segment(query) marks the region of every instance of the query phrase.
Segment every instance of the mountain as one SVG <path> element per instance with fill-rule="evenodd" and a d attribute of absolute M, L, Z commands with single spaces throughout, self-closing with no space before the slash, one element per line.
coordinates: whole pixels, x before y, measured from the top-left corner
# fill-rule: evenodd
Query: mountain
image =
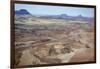
<path fill-rule="evenodd" d="M 58 15 L 49 15 L 39 16 L 39 18 L 52 19 L 62 19 L 69 20 L 82 21 L 88 21 L 89 23 L 93 22 L 94 18 L 90 17 L 85 17 L 81 15 L 75 16 L 70 16 L 66 14 L 62 14 Z M 27 17 L 34 16 L 25 9 L 19 9 L 21 10 L 16 10 L 15 12 L 15 16 L 16 15 L 20 16 L 19 15 L 23 16 L 24 14 L 24 18 L 26 16 Z"/>
<path fill-rule="evenodd" d="M 60 17 L 63 18 L 68 18 L 68 15 L 66 14 L 61 14 Z"/>
<path fill-rule="evenodd" d="M 85 18 L 81 15 L 78 15 L 77 18 Z"/>
<path fill-rule="evenodd" d="M 83 21 L 93 22 L 93 17 L 85 17 L 81 15 L 75 16 L 70 16 L 66 14 L 61 14 L 59 15 L 50 15 L 40 16 L 40 18 L 53 19 L 61 19 L 70 20 Z"/>
<path fill-rule="evenodd" d="M 52 19 L 50 18 L 55 19 L 64 19 L 68 18 L 68 15 L 66 14 L 63 14 L 59 15 L 50 15 L 40 16 L 40 18 L 47 18 L 50 19 L 48 18 Z"/>
<path fill-rule="evenodd" d="M 21 10 L 16 10 L 15 13 L 17 15 L 30 15 L 30 14 L 27 10 L 23 9 L 19 9 Z"/>

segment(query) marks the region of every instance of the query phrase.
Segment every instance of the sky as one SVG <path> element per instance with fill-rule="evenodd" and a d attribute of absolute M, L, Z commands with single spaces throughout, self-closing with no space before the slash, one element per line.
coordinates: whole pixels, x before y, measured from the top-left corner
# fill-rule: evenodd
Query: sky
<path fill-rule="evenodd" d="M 65 6 L 67 7 L 61 6 L 57 6 L 43 5 L 36 5 L 22 4 L 15 4 L 15 10 L 25 9 L 29 12 L 34 15 L 55 15 L 66 14 L 70 16 L 76 16 L 81 15 L 85 17 L 94 17 L 94 8 L 90 8 L 76 7 L 69 7 Z"/>

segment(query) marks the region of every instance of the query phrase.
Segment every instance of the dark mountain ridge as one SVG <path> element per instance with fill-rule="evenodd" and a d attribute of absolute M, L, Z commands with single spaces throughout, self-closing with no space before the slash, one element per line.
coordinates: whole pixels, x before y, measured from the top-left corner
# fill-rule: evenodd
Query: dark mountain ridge
<path fill-rule="evenodd" d="M 15 13 L 17 15 L 30 15 L 30 14 L 27 10 L 23 9 L 19 9 L 21 10 L 16 10 Z"/>

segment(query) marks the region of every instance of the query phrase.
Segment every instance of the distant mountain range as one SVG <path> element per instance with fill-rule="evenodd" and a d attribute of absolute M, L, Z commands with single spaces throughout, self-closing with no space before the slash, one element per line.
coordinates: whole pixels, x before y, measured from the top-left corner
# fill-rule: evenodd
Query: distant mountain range
<path fill-rule="evenodd" d="M 94 18 L 90 17 L 83 17 L 82 15 L 74 16 L 70 16 L 66 14 L 63 14 L 59 15 L 50 15 L 44 16 L 40 16 L 40 18 L 46 18 L 50 19 L 48 18 L 52 19 L 50 18 L 55 19 L 62 19 L 71 20 L 84 21 L 93 22 Z"/>
<path fill-rule="evenodd" d="M 71 20 L 75 20 L 84 21 L 93 22 L 94 18 L 90 17 L 83 17 L 82 15 L 74 16 L 70 16 L 66 14 L 62 14 L 60 15 L 51 15 L 39 16 L 39 18 L 54 19 L 62 19 Z M 17 15 L 33 15 L 30 13 L 25 9 L 19 9 L 21 10 L 16 10 L 15 13 Z"/>

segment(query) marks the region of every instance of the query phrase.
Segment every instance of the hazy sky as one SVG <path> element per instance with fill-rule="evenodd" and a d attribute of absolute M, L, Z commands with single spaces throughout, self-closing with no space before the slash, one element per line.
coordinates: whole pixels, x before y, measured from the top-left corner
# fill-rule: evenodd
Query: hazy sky
<path fill-rule="evenodd" d="M 72 16 L 76 16 L 81 15 L 85 17 L 94 17 L 94 8 L 89 8 L 75 7 L 66 7 L 58 6 L 54 6 L 40 5 L 36 5 L 22 4 L 15 4 L 15 10 L 25 9 L 31 13 L 31 14 L 36 15 L 53 15 L 66 14 Z"/>

